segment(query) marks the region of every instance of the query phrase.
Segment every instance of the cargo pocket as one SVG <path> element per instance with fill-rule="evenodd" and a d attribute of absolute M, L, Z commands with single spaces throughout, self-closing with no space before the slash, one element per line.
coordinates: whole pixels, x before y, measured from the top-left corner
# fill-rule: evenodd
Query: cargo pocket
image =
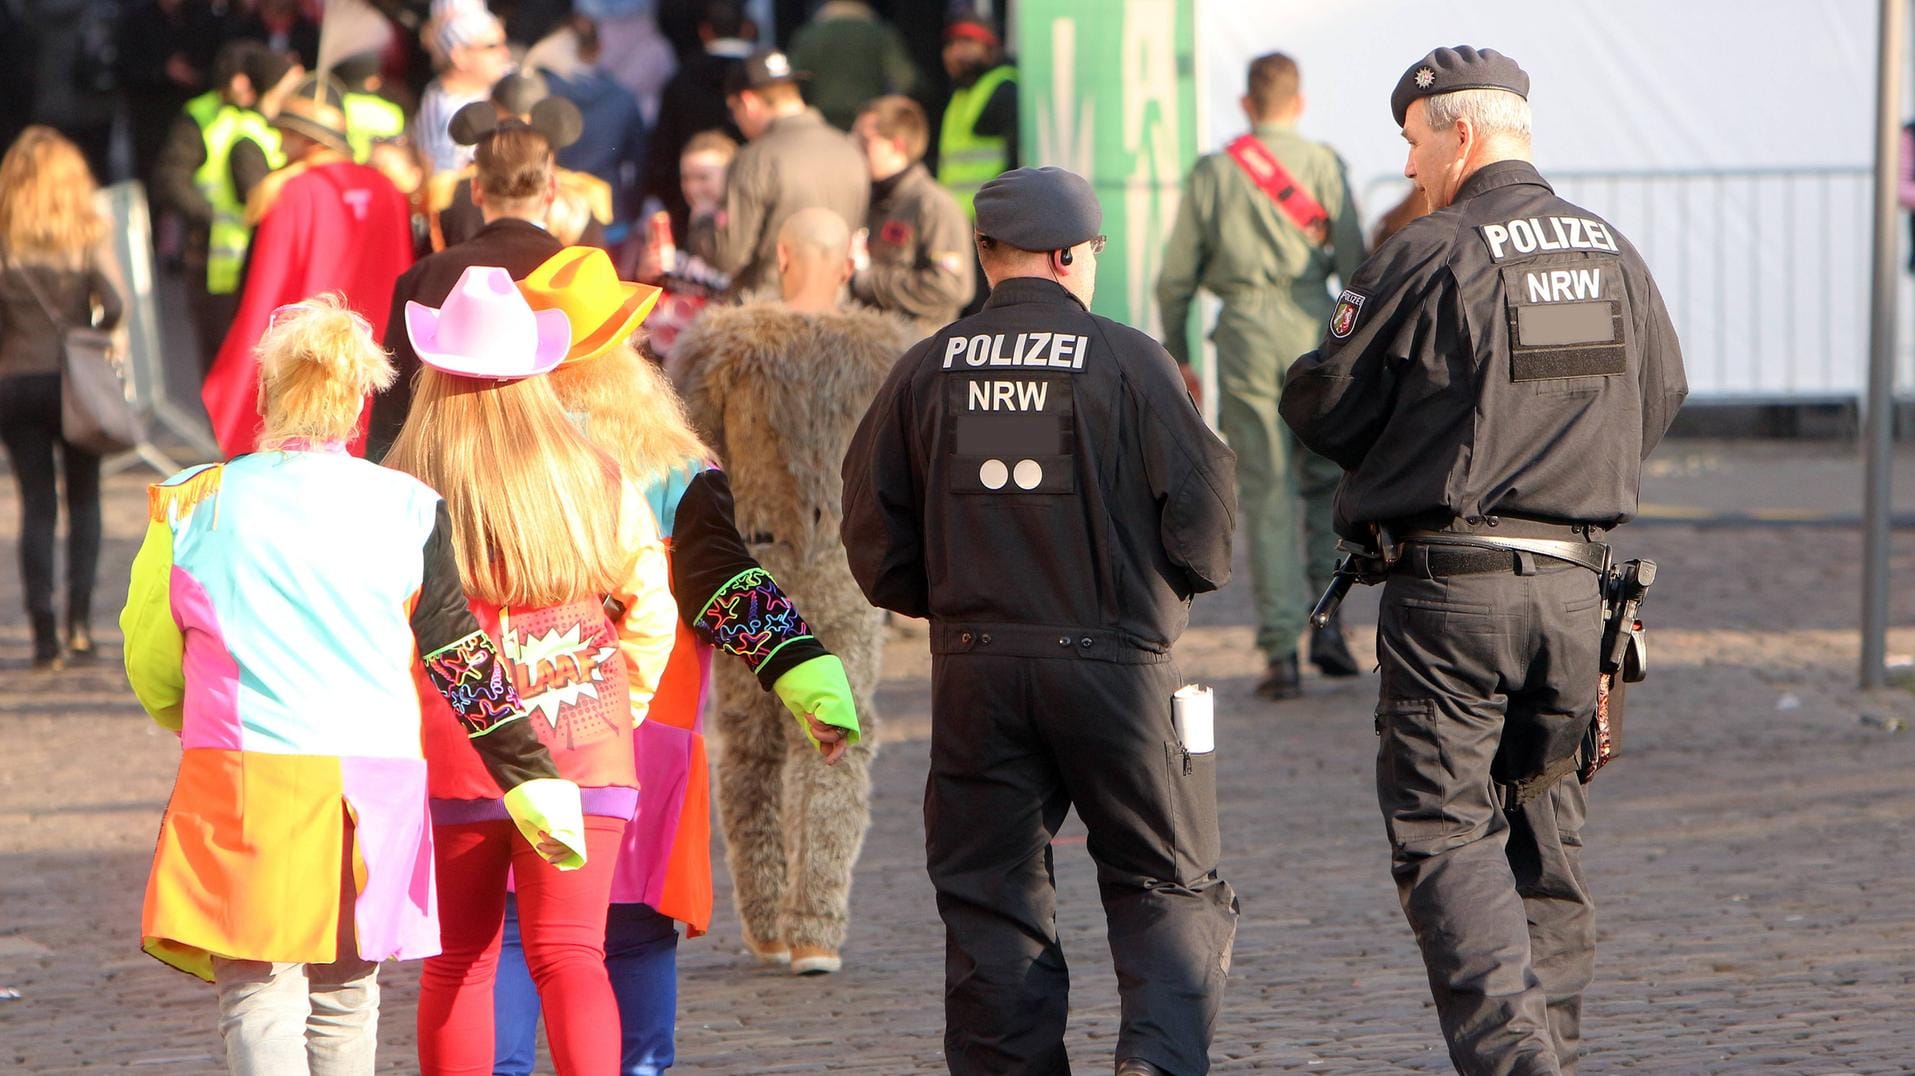
<path fill-rule="evenodd" d="M 1377 705 L 1375 726 L 1380 737 L 1377 773 L 1379 801 L 1392 845 L 1402 851 L 1432 851 L 1443 842 L 1467 831 L 1473 823 L 1456 810 L 1458 795 L 1469 791 L 1459 788 L 1455 762 L 1443 742 L 1433 701 L 1429 699 L 1384 699 Z"/>
<path fill-rule="evenodd" d="M 1220 857 L 1220 842 L 1216 803 L 1216 753 L 1190 754 L 1177 742 L 1164 742 L 1164 751 L 1172 828 L 1171 849 L 1178 882 L 1190 883 L 1214 871 Z"/>

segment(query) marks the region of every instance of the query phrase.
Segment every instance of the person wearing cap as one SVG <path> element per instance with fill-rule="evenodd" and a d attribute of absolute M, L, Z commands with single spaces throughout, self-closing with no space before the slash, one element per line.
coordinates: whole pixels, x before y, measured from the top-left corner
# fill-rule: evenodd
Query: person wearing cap
<path fill-rule="evenodd" d="M 474 266 L 501 266 L 513 279 L 524 277 L 565 247 L 542 225 L 558 190 L 551 138 L 529 125 L 514 123 L 493 127 L 476 141 L 475 170 L 469 184 L 472 199 L 484 217 L 483 227 L 473 236 L 420 260 L 396 279 L 391 292 L 384 343 L 394 356 L 399 377 L 373 399 L 368 434 L 368 456 L 382 459 L 406 420 L 420 363 L 405 327 L 403 312 L 413 301 L 430 306 L 443 302 L 466 270 Z"/>
<path fill-rule="evenodd" d="M 423 365 L 411 414 L 384 463 L 437 489 L 447 501 L 453 549 L 470 612 L 499 640 L 500 674 L 514 684 L 560 774 L 580 786 L 586 850 L 579 870 L 564 872 L 545 864 L 508 821 L 499 790 L 451 719 L 421 692 L 443 952 L 427 959 L 420 981 L 417 1032 L 421 1070 L 427 1074 L 489 1072 L 493 1050 L 493 982 L 509 876 L 515 886 L 528 958 L 543 997 L 554 1060 L 560 1074 L 615 1073 L 619 1054 L 616 1003 L 603 965 L 606 914 L 620 842 L 639 801 L 632 728 L 648 707 L 673 644 L 675 613 L 658 526 L 634 481 L 576 430 L 541 375 L 558 366 L 571 346 L 571 327 L 564 312 L 533 311 L 503 268 L 468 267 L 439 309 L 411 302 L 403 314 L 411 342 Z"/>
<path fill-rule="evenodd" d="M 1191 598 L 1227 582 L 1235 520 L 1233 455 L 1205 425 L 1166 351 L 1147 335 L 1089 312 L 1102 245 L 1100 208 L 1086 179 L 1049 166 L 1012 170 L 984 185 L 976 196 L 977 247 L 992 290 L 983 310 L 919 342 L 899 361 L 861 422 L 843 462 L 843 536 L 852 574 L 874 605 L 931 622 L 933 732 L 925 805 L 927 865 L 946 930 L 945 1055 L 953 1074 L 1065 1072 L 1068 976 L 1057 932 L 1048 848 L 1071 806 L 1088 827 L 1123 1003 L 1115 1056 L 1122 1076 L 1203 1074 L 1235 930 L 1237 899 L 1218 871 L 1215 752 L 1190 753 L 1173 731 L 1173 696 L 1183 685 L 1169 651 L 1186 626 Z"/>
<path fill-rule="evenodd" d="M 344 450 L 366 393 L 394 375 L 368 324 L 329 294 L 278 309 L 260 346 L 261 451 L 227 463 L 194 467 L 149 488 L 149 520 L 121 616 L 127 677 L 143 708 L 181 741 L 179 773 L 160 828 L 142 914 L 142 946 L 149 955 L 216 986 L 228 1071 L 241 1074 L 370 1073 L 375 1065 L 380 961 L 424 958 L 440 950 L 439 906 L 429 882 L 434 850 L 421 728 L 436 719 L 502 794 L 501 810 L 538 859 L 573 860 L 586 845 L 579 789 L 559 774 L 512 682 L 500 675 L 500 652 L 464 601 L 447 504 L 423 482 L 352 458 Z"/>
<path fill-rule="evenodd" d="M 1576 1071 L 1582 995 L 1594 972 L 1595 914 L 1580 864 L 1592 759 L 1584 754 L 1598 717 L 1606 533 L 1635 515 L 1642 461 L 1662 438 L 1687 392 L 1680 348 L 1667 310 L 1640 254 L 1611 223 L 1557 196 L 1530 161 L 1530 79 L 1515 61 L 1490 49 L 1439 48 L 1409 66 L 1390 95 L 1391 112 L 1409 145 L 1404 172 L 1435 210 L 1397 231 L 1347 281 L 1320 345 L 1290 367 L 1280 413 L 1304 444 L 1344 467 L 1336 500 L 1338 533 L 1376 550 L 1385 570 L 1378 630 L 1377 785 L 1399 898 L 1422 951 L 1442 1031 L 1460 1073 L 1553 1075 Z"/>
<path fill-rule="evenodd" d="M 848 135 L 830 126 L 816 110 L 808 107 L 796 83 L 808 74 L 794 69 L 786 55 L 775 49 L 758 49 L 729 72 L 726 98 L 736 124 L 749 140 L 731 164 L 723 206 L 712 216 L 692 221 L 686 246 L 716 270 L 732 275 L 733 295 L 777 288 L 777 236 L 786 219 L 803 208 L 826 208 L 848 222 L 863 222 L 869 205 L 870 187 L 862 154 Z"/>
<path fill-rule="evenodd" d="M 975 292 L 974 256 L 970 241 L 971 229 L 968 216 L 920 163 L 927 146 L 928 126 L 922 108 L 908 97 L 888 96 L 867 102 L 853 125 L 853 135 L 864 155 L 872 181 L 872 205 L 864 223 L 867 239 L 855 259 L 856 271 L 850 283 L 852 294 L 863 303 L 913 319 L 920 334 L 929 334 L 956 319 Z"/>
<path fill-rule="evenodd" d="M 212 69 L 213 88 L 189 100 L 173 122 L 155 164 L 153 180 L 157 202 L 179 214 L 188 228 L 182 262 L 188 279 L 189 308 L 201 351 L 200 374 L 208 371 L 237 309 L 240 275 L 253 231 L 245 219 L 245 195 L 232 158 L 234 147 L 244 139 L 258 148 L 268 168 L 284 165 L 277 135 L 261 108 L 263 98 L 297 69 L 291 60 L 254 41 L 240 40 L 222 45 Z M 261 177 L 247 177 L 247 190 Z"/>
<path fill-rule="evenodd" d="M 1253 129 L 1225 150 L 1199 159 L 1185 184 L 1157 283 L 1165 345 L 1193 383 L 1186 330 L 1188 312 L 1199 286 L 1223 299 L 1213 338 L 1216 345 L 1219 425 L 1238 457 L 1239 502 L 1245 521 L 1257 618 L 1257 645 L 1266 657 L 1266 674 L 1255 690 L 1260 697 L 1280 700 L 1302 694 L 1297 645 L 1314 601 L 1333 575 L 1336 555 L 1331 498 L 1341 471 L 1335 464 L 1302 448 L 1277 417 L 1277 405 L 1287 365 L 1320 338 L 1333 306 L 1328 278 L 1350 279 L 1364 254 L 1359 221 L 1343 163 L 1329 147 L 1301 137 L 1295 126 L 1304 106 L 1297 63 L 1282 53 L 1270 53 L 1250 62 L 1242 108 Z M 1352 677 L 1360 670 L 1335 620 L 1308 635 L 1308 658 L 1327 676 Z"/>
<path fill-rule="evenodd" d="M 202 388 L 202 398 L 222 453 L 235 456 L 253 450 L 258 419 L 254 404 L 258 377 L 254 346 L 268 328 L 273 310 L 321 292 L 336 291 L 381 334 L 385 328 L 388 301 L 396 278 L 413 262 L 410 210 L 407 200 L 380 171 L 351 161 L 343 105 L 343 88 L 329 76 L 304 77 L 292 90 L 271 119 L 289 163 L 260 182 L 248 199 L 246 221 L 255 228 L 237 313 Z M 352 438 L 355 451 L 363 438 Z"/>
<path fill-rule="evenodd" d="M 715 650 L 753 678 L 755 691 L 782 704 L 829 768 L 852 769 L 865 733 L 844 665 L 811 630 L 808 615 L 752 554 L 736 525 L 730 480 L 686 419 L 683 405 L 656 365 L 637 354 L 630 337 L 658 301 L 658 289 L 618 280 L 608 254 L 595 248 L 573 246 L 518 283 L 533 309 L 563 309 L 573 328 L 573 344 L 564 362 L 547 377 L 562 405 L 590 438 L 640 481 L 666 544 L 680 623 L 670 660 L 634 738 L 643 796 L 620 851 L 606 930 L 606 964 L 619 1005 L 624 1073 L 657 1073 L 674 1063 L 677 922 L 694 938 L 710 929 L 712 909 L 710 808 L 704 715 Z M 518 1076 L 532 1072 L 539 1008 L 510 905 L 495 1000 L 498 1076 Z M 758 642 L 731 629 L 749 620 L 751 604 L 732 601 L 740 580 L 750 581 L 770 635 Z M 823 770 L 807 748 L 803 764 Z"/>
<path fill-rule="evenodd" d="M 412 127 L 414 140 L 425 153 L 433 171 L 457 171 L 471 161 L 471 147 L 457 143 L 449 133 L 453 116 L 466 105 L 488 100 L 494 86 L 512 70 L 513 62 L 503 24 L 480 0 L 456 0 L 446 4 L 434 3 L 432 18 L 424 29 L 430 50 L 443 59 L 443 67 L 421 96 Z"/>
<path fill-rule="evenodd" d="M 1006 170 L 1018 167 L 1020 148 L 1016 65 L 1005 60 L 999 35 L 986 20 L 968 16 L 953 20 L 945 29 L 942 62 L 954 88 L 943 110 L 937 153 L 937 178 L 968 214 L 974 216 L 973 200 L 981 185 Z"/>

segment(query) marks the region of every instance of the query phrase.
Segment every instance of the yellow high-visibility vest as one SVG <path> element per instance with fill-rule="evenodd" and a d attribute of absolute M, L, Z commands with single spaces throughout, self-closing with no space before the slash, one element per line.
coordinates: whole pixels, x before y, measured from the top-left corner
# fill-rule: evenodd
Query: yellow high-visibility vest
<path fill-rule="evenodd" d="M 1007 158 L 1007 139 L 1000 136 L 979 136 L 974 127 L 993 94 L 1001 84 L 1015 80 L 1015 68 L 1010 65 L 1001 65 L 983 74 L 972 86 L 954 91 L 942 119 L 937 177 L 969 215 L 974 218 L 973 199 L 981 186 L 1004 171 Z"/>

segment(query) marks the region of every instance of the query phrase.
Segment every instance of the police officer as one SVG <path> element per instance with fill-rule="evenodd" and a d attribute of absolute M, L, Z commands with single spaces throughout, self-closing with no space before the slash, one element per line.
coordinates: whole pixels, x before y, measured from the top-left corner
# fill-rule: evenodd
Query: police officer
<path fill-rule="evenodd" d="M 1253 128 L 1224 151 L 1199 159 L 1186 183 L 1157 284 L 1167 350 L 1187 365 L 1186 316 L 1199 285 L 1219 296 L 1223 306 L 1212 338 L 1217 347 L 1220 425 L 1239 461 L 1237 470 L 1258 619 L 1257 645 L 1267 659 L 1266 675 L 1256 688 L 1258 695 L 1277 700 L 1302 694 L 1296 642 L 1305 627 L 1312 598 L 1329 582 L 1337 556 L 1331 503 L 1340 472 L 1334 463 L 1302 449 L 1283 427 L 1276 411 L 1286 364 L 1321 337 L 1333 305 L 1329 276 L 1349 280 L 1364 255 L 1359 222 L 1342 161 L 1328 146 L 1303 138 L 1295 128 L 1304 105 L 1298 65 L 1281 52 L 1252 60 L 1241 105 Z M 1308 657 L 1327 676 L 1354 677 L 1360 670 L 1335 622 L 1310 632 Z"/>
<path fill-rule="evenodd" d="M 1203 1074 L 1235 925 L 1236 898 L 1217 872 L 1214 755 L 1185 752 L 1173 731 L 1171 694 L 1182 684 L 1169 650 L 1186 625 L 1190 599 L 1227 581 L 1234 519 L 1233 456 L 1205 426 L 1164 350 L 1146 335 L 1090 313 L 1102 214 L 1086 180 L 1057 168 L 1019 168 L 986 183 L 976 197 L 978 249 L 993 290 L 984 310 L 920 342 L 899 361 L 862 421 L 844 461 L 844 536 L 853 575 L 874 605 L 931 620 L 934 729 L 925 810 L 928 869 L 947 930 L 946 1057 L 952 1073 L 1000 1076 L 1069 1072 L 1063 1044 L 1069 981 L 1055 926 L 1049 843 L 1073 804 L 1088 828 L 1123 998 L 1118 1073 Z"/>
<path fill-rule="evenodd" d="M 928 127 L 922 108 L 909 97 L 893 95 L 871 100 L 858 114 L 851 130 L 868 164 L 872 183 L 872 204 L 865 224 L 867 254 L 861 259 L 850 285 L 853 296 L 862 302 L 912 319 L 920 335 L 932 333 L 954 320 L 974 293 L 971 224 L 966 214 L 920 163 L 927 145 Z"/>
<path fill-rule="evenodd" d="M 1576 1071 L 1582 993 L 1594 970 L 1594 911 L 1579 863 L 1586 791 L 1569 770 L 1596 709 L 1602 613 L 1598 574 L 1579 561 L 1600 563 L 1604 535 L 1636 512 L 1641 461 L 1659 442 L 1688 391 L 1672 322 L 1638 252 L 1611 224 L 1556 195 L 1530 162 L 1529 78 L 1514 61 L 1489 49 L 1438 48 L 1405 71 L 1390 101 L 1410 148 L 1405 172 L 1436 209 L 1387 240 L 1346 286 L 1320 346 L 1291 367 L 1280 413 L 1306 445 L 1343 465 L 1336 526 L 1347 537 L 1401 550 L 1386 578 L 1376 647 L 1381 668 L 1377 781 L 1401 903 L 1420 945 L 1452 1062 L 1462 1074 L 1556 1074 Z M 1511 548 L 1531 543 L 1570 559 Z"/>

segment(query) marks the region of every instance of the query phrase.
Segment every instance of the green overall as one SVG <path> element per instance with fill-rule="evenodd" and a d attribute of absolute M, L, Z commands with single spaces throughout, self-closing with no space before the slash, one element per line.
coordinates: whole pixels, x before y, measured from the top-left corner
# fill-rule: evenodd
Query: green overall
<path fill-rule="evenodd" d="M 1185 330 L 1189 309 L 1199 286 L 1218 296 L 1223 306 L 1211 336 L 1217 350 L 1220 430 L 1238 456 L 1239 516 L 1244 520 L 1259 624 L 1256 644 L 1270 658 L 1292 654 L 1316 596 L 1328 582 L 1336 557 L 1331 505 L 1341 472 L 1337 465 L 1302 448 L 1281 422 L 1277 406 L 1288 365 L 1318 345 L 1334 305 L 1328 278 L 1350 279 L 1364 254 L 1358 219 L 1341 160 L 1328 147 L 1301 137 L 1290 126 L 1267 124 L 1253 130 L 1295 180 L 1330 214 L 1330 242 L 1325 246 L 1312 240 L 1223 152 L 1201 158 L 1188 178 L 1157 286 L 1167 350 L 1180 362 L 1188 362 Z"/>

